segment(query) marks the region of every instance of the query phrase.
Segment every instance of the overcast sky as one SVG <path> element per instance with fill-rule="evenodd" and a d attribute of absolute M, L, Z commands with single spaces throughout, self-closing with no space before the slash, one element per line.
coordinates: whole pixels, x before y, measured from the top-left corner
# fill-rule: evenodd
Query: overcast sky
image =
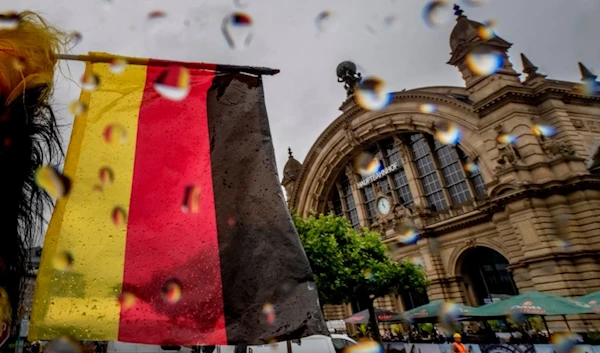
<path fill-rule="evenodd" d="M 463 85 L 457 69 L 446 64 L 449 58 L 449 35 L 455 22 L 454 18 L 436 28 L 429 28 L 423 20 L 422 11 L 427 2 L 423 0 L 107 0 L 1 0 L 0 12 L 29 9 L 41 12 L 55 25 L 67 31 L 76 30 L 82 34 L 82 40 L 70 51 L 77 54 L 99 51 L 131 56 L 231 64 L 266 66 L 281 69 L 281 74 L 265 79 L 267 105 L 280 173 L 287 159 L 287 147 L 291 146 L 297 159 L 302 161 L 316 138 L 339 114 L 338 107 L 345 97 L 342 85 L 336 81 L 335 68 L 340 61 L 353 60 L 362 70 L 364 76 L 375 75 L 384 79 L 390 91 L 437 85 Z M 579 81 L 577 61 L 581 61 L 596 74 L 600 74 L 600 0 L 457 0 L 469 18 L 478 21 L 495 20 L 495 33 L 514 44 L 509 54 L 516 70 L 522 70 L 518 54 L 523 51 L 543 73 L 557 79 Z M 248 13 L 254 21 L 254 36 L 249 46 L 240 51 L 228 47 L 220 28 L 224 17 L 236 10 Z M 59 78 L 54 105 L 64 125 L 73 122 L 66 106 L 80 95 L 78 84 L 84 65 L 71 63 Z M 333 14 L 320 34 L 315 19 L 321 11 L 329 11 Z M 146 15 L 153 10 L 165 11 L 166 18 L 149 21 Z M 383 23 L 386 17 L 395 19 L 389 27 Z M 67 143 L 71 129 L 69 125 L 64 134 Z"/>

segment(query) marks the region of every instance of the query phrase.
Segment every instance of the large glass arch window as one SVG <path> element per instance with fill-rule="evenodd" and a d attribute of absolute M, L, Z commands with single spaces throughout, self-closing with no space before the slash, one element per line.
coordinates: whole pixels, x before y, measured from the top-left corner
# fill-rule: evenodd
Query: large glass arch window
<path fill-rule="evenodd" d="M 397 145 L 392 140 L 385 145 L 385 155 L 388 166 L 395 163 L 398 165 L 398 169 L 391 174 L 391 179 L 392 177 L 394 191 L 400 202 L 404 206 L 411 209 L 414 203 L 412 193 L 410 189 L 406 173 L 400 154 L 401 153 Z"/>
<path fill-rule="evenodd" d="M 360 228 L 360 222 L 356 205 L 352 191 L 352 186 L 348 178 L 345 174 L 340 181 L 343 196 L 343 200 L 346 207 L 346 215 L 353 227 L 356 229 Z"/>
<path fill-rule="evenodd" d="M 410 145 L 414 163 L 424 191 L 424 195 L 433 211 L 436 211 L 444 209 L 448 206 L 437 171 L 436 164 L 433 157 L 428 139 L 424 134 L 412 134 L 410 137 Z"/>

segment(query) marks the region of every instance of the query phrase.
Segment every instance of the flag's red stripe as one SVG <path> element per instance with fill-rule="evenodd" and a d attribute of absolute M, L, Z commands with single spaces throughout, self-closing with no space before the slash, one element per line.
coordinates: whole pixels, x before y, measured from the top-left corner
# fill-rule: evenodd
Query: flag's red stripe
<path fill-rule="evenodd" d="M 206 93 L 214 77 L 214 71 L 190 70 L 192 87 L 187 99 L 179 102 L 168 100 L 155 91 L 153 83 L 165 68 L 154 66 L 149 62 L 145 90 L 140 109 L 133 178 L 127 228 L 123 286 L 123 291 L 133 293 L 137 298 L 136 303 L 127 308 L 127 301 L 122 305 L 118 340 L 123 341 L 167 345 L 197 344 L 201 343 L 226 344 L 226 339 L 216 220 L 215 214 L 206 103 Z M 179 302 L 161 297 L 161 287 L 172 278 L 182 284 L 182 295 Z M 194 205 L 191 199 L 188 203 L 192 210 L 197 206 L 197 213 L 186 213 L 181 209 L 187 185 L 200 188 L 199 205 Z"/>

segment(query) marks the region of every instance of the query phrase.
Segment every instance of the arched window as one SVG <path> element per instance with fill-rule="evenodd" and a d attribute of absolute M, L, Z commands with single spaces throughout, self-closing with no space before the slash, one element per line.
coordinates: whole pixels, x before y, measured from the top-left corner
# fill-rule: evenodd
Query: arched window
<path fill-rule="evenodd" d="M 341 180 L 341 185 L 343 196 L 343 200 L 345 204 L 347 212 L 347 217 L 350 221 L 353 227 L 356 229 L 360 228 L 360 223 L 357 210 L 355 201 L 352 192 L 352 187 L 350 181 L 346 175 L 344 175 Z"/>
<path fill-rule="evenodd" d="M 437 170 L 428 139 L 424 134 L 412 134 L 410 137 L 410 141 L 411 151 L 413 155 L 413 160 L 416 166 L 417 172 L 423 187 L 425 195 L 430 207 L 435 211 L 441 210 L 447 207 L 447 202 L 443 192 L 442 185 L 437 174 Z"/>
<path fill-rule="evenodd" d="M 391 141 L 385 146 L 385 154 L 387 166 L 391 165 L 395 163 L 398 165 L 398 169 L 394 172 L 391 175 L 394 185 L 393 187 L 397 197 L 402 205 L 411 209 L 414 203 L 412 194 L 408 182 L 405 169 L 400 156 L 400 152 L 397 146 Z"/>

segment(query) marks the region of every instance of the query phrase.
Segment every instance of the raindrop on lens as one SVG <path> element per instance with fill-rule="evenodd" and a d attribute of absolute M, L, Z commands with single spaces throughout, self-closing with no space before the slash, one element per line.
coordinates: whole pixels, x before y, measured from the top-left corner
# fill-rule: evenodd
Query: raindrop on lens
<path fill-rule="evenodd" d="M 465 4 L 469 5 L 470 6 L 479 6 L 485 3 L 487 1 L 485 0 L 464 0 Z"/>
<path fill-rule="evenodd" d="M 552 345 L 554 352 L 559 353 L 575 353 L 578 344 L 584 343 L 581 341 L 581 337 L 575 333 L 570 332 L 568 333 L 561 333 L 553 334 L 551 340 Z"/>
<path fill-rule="evenodd" d="M 79 342 L 72 338 L 68 336 L 61 336 L 54 339 L 47 344 L 44 350 L 45 353 L 83 353 L 83 348 Z"/>
<path fill-rule="evenodd" d="M 161 294 L 164 300 L 169 303 L 174 304 L 180 301 L 182 296 L 182 285 L 180 281 L 176 279 L 173 279 L 166 281 L 162 288 Z"/>
<path fill-rule="evenodd" d="M 376 77 L 369 77 L 371 78 L 366 78 L 359 83 L 356 89 L 355 96 L 355 101 L 363 108 L 369 110 L 380 110 L 386 107 L 390 103 L 392 96 L 386 89 L 384 81 Z"/>
<path fill-rule="evenodd" d="M 122 227 L 126 224 L 127 220 L 127 213 L 122 207 L 118 206 L 114 208 L 113 209 L 111 213 L 111 218 L 114 225 L 118 227 Z"/>
<path fill-rule="evenodd" d="M 94 91 L 98 86 L 100 82 L 99 77 L 95 74 L 91 73 L 89 74 L 85 74 L 82 76 L 81 81 L 82 89 L 89 92 Z"/>
<path fill-rule="evenodd" d="M 412 221 L 404 219 L 400 224 L 398 228 L 397 234 L 398 240 L 405 245 L 417 243 L 419 236 L 416 227 Z"/>
<path fill-rule="evenodd" d="M 110 124 L 105 127 L 103 134 L 103 138 L 106 143 L 113 145 L 124 144 L 127 140 L 127 134 L 125 129 L 122 125 L 118 124 Z"/>
<path fill-rule="evenodd" d="M 432 113 L 437 111 L 437 105 L 429 103 L 427 104 L 421 104 L 419 107 L 420 112 L 425 113 Z"/>
<path fill-rule="evenodd" d="M 185 188 L 184 193 L 183 201 L 181 207 L 183 212 L 188 213 L 198 213 L 200 206 L 200 197 L 201 191 L 199 187 L 194 185 L 190 185 Z"/>
<path fill-rule="evenodd" d="M 447 1 L 431 1 L 424 7 L 423 12 L 423 19 L 429 27 L 437 27 L 443 25 L 447 23 L 451 20 L 452 16 L 452 11 L 450 5 Z"/>
<path fill-rule="evenodd" d="M 248 46 L 252 40 L 253 34 L 253 20 L 248 14 L 241 12 L 235 12 L 225 17 L 222 22 L 221 30 L 229 47 L 233 49 L 240 49 Z"/>
<path fill-rule="evenodd" d="M 363 270 L 363 277 L 368 280 L 372 280 L 374 277 L 373 271 L 369 268 Z"/>
<path fill-rule="evenodd" d="M 315 23 L 318 33 L 324 32 L 330 29 L 332 26 L 335 19 L 333 18 L 335 17 L 333 12 L 327 10 L 323 10 L 325 11 L 322 11 L 318 14 L 317 15 L 315 19 Z"/>
<path fill-rule="evenodd" d="M 115 58 L 111 63 L 109 67 L 109 70 L 114 74 L 120 74 L 124 72 L 126 68 L 127 64 L 127 60 L 120 58 Z"/>
<path fill-rule="evenodd" d="M 0 13 L 0 30 L 14 30 L 18 28 L 20 24 L 21 20 L 20 16 L 18 13 L 14 12 L 8 12 L 4 13 Z"/>
<path fill-rule="evenodd" d="M 477 163 L 473 162 L 468 162 L 463 165 L 464 170 L 470 174 L 471 175 L 477 174 L 479 171 L 479 167 Z"/>
<path fill-rule="evenodd" d="M 238 7 L 239 8 L 246 8 L 248 5 L 248 0 L 234 0 L 234 6 Z"/>
<path fill-rule="evenodd" d="M 118 300 L 120 304 L 124 309 L 128 309 L 134 306 L 137 302 L 137 298 L 133 293 L 126 291 L 124 291 L 119 295 Z"/>
<path fill-rule="evenodd" d="M 424 260 L 419 256 L 415 256 L 410 259 L 410 261 L 411 263 L 422 268 L 426 267 L 425 266 Z"/>
<path fill-rule="evenodd" d="M 98 185 L 96 184 L 92 186 L 92 190 L 94 193 L 94 194 L 98 195 L 102 193 L 103 189 L 101 185 Z"/>
<path fill-rule="evenodd" d="M 147 16 L 148 19 L 150 20 L 154 20 L 166 17 L 166 12 L 161 10 L 154 10 L 150 12 L 149 12 Z"/>
<path fill-rule="evenodd" d="M 37 168 L 34 174 L 34 180 L 37 185 L 48 193 L 52 197 L 56 199 L 63 197 L 69 192 L 71 185 L 70 180 L 59 172 L 56 168 L 47 165 Z"/>
<path fill-rule="evenodd" d="M 505 144 L 515 144 L 516 142 L 516 138 L 514 135 L 508 134 L 502 134 L 498 136 L 498 142 Z"/>
<path fill-rule="evenodd" d="M 111 185 L 114 181 L 114 174 L 112 170 L 108 167 L 104 167 L 99 170 L 99 178 L 100 182 L 103 186 L 107 186 Z"/>
<path fill-rule="evenodd" d="M 502 67 L 503 63 L 502 57 L 499 53 L 495 52 L 479 52 L 475 51 L 477 52 L 472 52 L 467 55 L 467 64 L 470 70 L 476 74 L 481 76 L 485 76 L 490 75 L 495 73 Z"/>
<path fill-rule="evenodd" d="M 383 169 L 383 166 L 378 159 L 378 158 L 369 153 L 361 152 L 354 158 L 353 162 L 355 171 L 363 177 L 367 177 L 380 171 Z"/>
<path fill-rule="evenodd" d="M 187 68 L 180 66 L 171 66 L 163 70 L 154 83 L 154 88 L 161 96 L 174 101 L 181 101 L 188 96 L 190 89 L 190 74 Z"/>
<path fill-rule="evenodd" d="M 87 112 L 88 108 L 87 104 L 83 103 L 85 102 L 79 101 L 78 100 L 70 103 L 69 108 L 70 113 L 77 117 Z"/>
<path fill-rule="evenodd" d="M 550 137 L 556 134 L 556 130 L 554 127 L 549 125 L 544 125 L 536 124 L 532 126 L 532 132 L 535 136 L 542 137 Z"/>
<path fill-rule="evenodd" d="M 81 33 L 77 31 L 72 31 L 68 34 L 69 40 L 69 42 L 72 42 L 74 47 L 75 46 L 77 45 L 81 42 L 82 38 L 83 38 Z"/>
<path fill-rule="evenodd" d="M 435 129 L 435 136 L 437 140 L 444 144 L 449 145 L 455 145 L 459 143 L 462 135 L 460 128 L 455 124 L 451 122 L 446 122 L 438 124 Z"/>
<path fill-rule="evenodd" d="M 71 253 L 70 252 L 65 250 L 66 251 L 59 251 L 55 256 L 53 259 L 53 264 L 55 269 L 61 271 L 68 271 L 71 269 L 74 259 Z"/>
<path fill-rule="evenodd" d="M 494 21 L 488 21 L 483 23 L 483 25 L 478 28 L 478 34 L 480 38 L 484 40 L 488 40 L 494 38 L 495 34 L 492 28 L 496 25 L 495 24 Z"/>
<path fill-rule="evenodd" d="M 383 349 L 380 344 L 371 340 L 366 341 L 361 341 L 357 343 L 359 344 L 349 346 L 342 352 L 346 353 L 383 353 Z"/>
<path fill-rule="evenodd" d="M 231 227 L 233 227 L 236 223 L 235 219 L 233 217 L 229 217 L 227 221 L 228 225 Z"/>
<path fill-rule="evenodd" d="M 262 311 L 266 321 L 268 325 L 269 324 L 273 324 L 275 321 L 275 310 L 273 305 L 269 303 L 265 303 L 267 304 L 264 304 L 263 309 Z"/>

